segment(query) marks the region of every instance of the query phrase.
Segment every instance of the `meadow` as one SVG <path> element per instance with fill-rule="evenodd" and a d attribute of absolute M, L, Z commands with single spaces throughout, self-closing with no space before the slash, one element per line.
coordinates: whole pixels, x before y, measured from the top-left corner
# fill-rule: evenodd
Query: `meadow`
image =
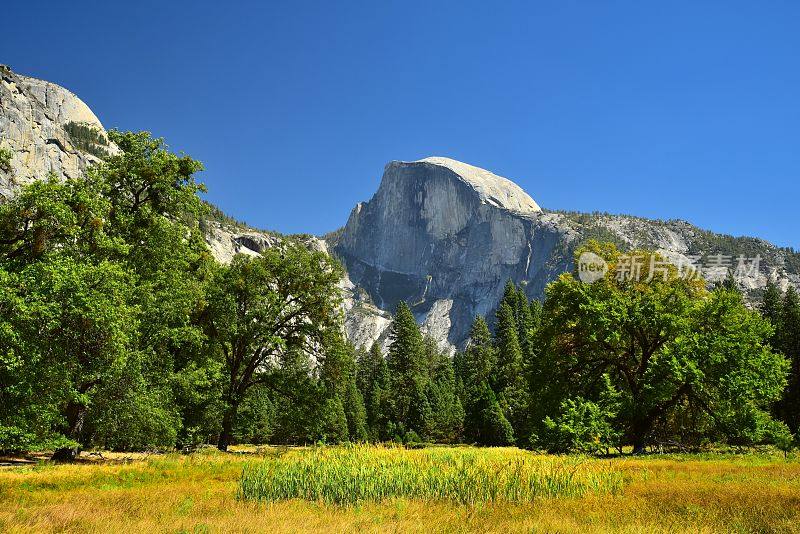
<path fill-rule="evenodd" d="M 800 458 L 765 452 L 740 454 L 660 455 L 604 459 L 573 456 L 547 456 L 511 448 L 438 447 L 414 449 L 356 446 L 348 447 L 238 449 L 226 454 L 208 450 L 192 454 L 85 456 L 81 463 L 55 465 L 48 462 L 0 468 L 0 532 L 295 532 L 681 532 L 800 532 Z"/>

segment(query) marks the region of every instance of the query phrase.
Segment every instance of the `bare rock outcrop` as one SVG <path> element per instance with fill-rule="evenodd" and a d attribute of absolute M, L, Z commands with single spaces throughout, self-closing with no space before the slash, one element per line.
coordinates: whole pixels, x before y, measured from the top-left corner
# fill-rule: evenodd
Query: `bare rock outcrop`
<path fill-rule="evenodd" d="M 401 299 L 410 304 L 420 322 L 431 335 L 452 346 L 462 343 L 476 314 L 487 314 L 495 307 L 508 279 L 528 284 L 532 293 L 540 292 L 549 280 L 568 266 L 562 262 L 549 265 L 565 235 L 527 194 L 513 182 L 476 167 L 445 158 L 428 158 L 414 162 L 392 162 L 387 165 L 378 191 L 370 201 L 356 206 L 334 249 L 344 261 L 352 282 L 365 290 L 380 309 L 392 311 Z"/>
<path fill-rule="evenodd" d="M 0 169 L 0 197 L 9 198 L 20 185 L 47 177 L 51 172 L 60 178 L 77 177 L 83 174 L 88 166 L 98 161 L 91 148 L 113 152 L 118 149 L 108 142 L 103 125 L 86 104 L 70 91 L 53 83 L 17 74 L 6 66 L 0 66 L 0 147 L 9 150 L 12 155 L 9 169 Z M 75 135 L 68 132 L 70 127 L 83 127 L 85 131 L 94 131 L 105 144 L 96 147 L 76 141 Z"/>

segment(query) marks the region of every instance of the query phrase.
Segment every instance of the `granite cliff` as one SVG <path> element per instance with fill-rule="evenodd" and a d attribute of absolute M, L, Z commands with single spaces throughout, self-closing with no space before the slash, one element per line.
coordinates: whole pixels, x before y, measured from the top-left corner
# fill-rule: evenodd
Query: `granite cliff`
<path fill-rule="evenodd" d="M 783 286 L 800 283 L 800 255 L 758 239 L 733 237 L 707 232 L 683 221 L 658 221 L 622 215 L 551 212 L 542 209 L 516 184 L 491 172 L 439 156 L 412 162 L 392 162 L 386 166 L 379 189 L 370 201 L 356 205 L 344 229 L 330 243 L 345 265 L 350 279 L 380 310 L 392 310 L 401 299 L 410 303 L 422 327 L 446 346 L 459 346 L 465 341 L 474 315 L 491 313 L 499 301 L 508 279 L 524 287 L 530 298 L 542 298 L 545 286 L 561 273 L 571 269 L 574 248 L 592 238 L 615 242 L 621 249 L 654 248 L 677 262 L 698 263 L 698 258 L 719 255 L 729 258 L 731 271 L 736 271 L 738 256 L 762 259 L 754 271 L 752 261 L 735 275 L 740 287 L 755 299 L 770 277 Z M 728 268 L 719 268 L 704 273 L 711 284 L 727 276 Z"/>
<path fill-rule="evenodd" d="M 11 151 L 12 156 L 9 169 L 0 169 L 0 196 L 7 198 L 19 186 L 47 176 L 52 173 L 60 177 L 78 177 L 105 152 L 113 152 L 117 149 L 108 142 L 102 124 L 89 107 L 70 91 L 53 83 L 17 74 L 5 65 L 0 65 L 0 147 Z"/>

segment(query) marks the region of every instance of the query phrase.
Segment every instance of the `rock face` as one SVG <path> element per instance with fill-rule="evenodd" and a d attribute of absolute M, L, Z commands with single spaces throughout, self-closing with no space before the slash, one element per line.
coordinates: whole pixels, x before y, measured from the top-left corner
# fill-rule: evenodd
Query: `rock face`
<path fill-rule="evenodd" d="M 218 262 L 226 264 L 230 262 L 236 254 L 242 254 L 257 256 L 262 251 L 280 243 L 280 237 L 264 232 L 260 232 L 242 228 L 231 227 L 215 222 L 209 222 L 205 232 L 207 242 L 213 255 Z"/>
<path fill-rule="evenodd" d="M 89 165 L 98 161 L 98 157 L 76 147 L 75 141 L 65 128 L 70 124 L 77 124 L 94 130 L 105 137 L 103 126 L 88 106 L 70 91 L 52 83 L 14 73 L 8 67 L 0 66 L 0 147 L 10 149 L 13 155 L 10 164 L 10 170 L 0 169 L 0 195 L 7 199 L 18 186 L 48 176 L 51 172 L 60 177 L 79 177 Z M 105 150 L 112 152 L 117 148 L 106 145 Z"/>
<path fill-rule="evenodd" d="M 539 292 L 554 275 L 566 268 L 565 264 L 548 265 L 564 235 L 530 197 L 513 182 L 484 170 L 446 158 L 427 158 L 416 162 L 393 162 L 387 165 L 380 187 L 371 201 L 356 206 L 334 249 L 342 257 L 353 283 L 364 289 L 379 308 L 392 311 L 400 300 L 408 302 L 427 331 L 452 345 L 464 340 L 476 314 L 488 314 L 497 303 L 508 279 L 529 283 L 531 293 Z"/>
<path fill-rule="evenodd" d="M 755 297 L 770 277 L 783 286 L 800 283 L 800 256 L 757 239 L 723 236 L 707 232 L 682 221 L 656 221 L 627 216 L 545 212 L 515 183 L 484 170 L 450 159 L 437 157 L 411 162 L 393 162 L 387 165 L 379 189 L 369 202 L 358 204 L 333 245 L 338 256 L 343 259 L 354 286 L 361 287 L 378 309 L 391 312 L 401 299 L 410 304 L 423 329 L 447 347 L 463 346 L 474 316 L 491 314 L 499 301 L 508 279 L 523 287 L 530 298 L 542 298 L 545 286 L 561 273 L 572 269 L 573 250 L 590 238 L 615 241 L 622 250 L 638 248 L 660 249 L 665 256 L 688 264 L 701 256 L 724 254 L 730 260 L 728 267 L 702 273 L 712 283 L 726 277 L 728 270 L 737 270 L 737 256 L 760 257 L 759 266 L 734 273 L 741 288 Z M 359 336 L 368 340 L 380 324 L 370 324 L 371 333 Z"/>

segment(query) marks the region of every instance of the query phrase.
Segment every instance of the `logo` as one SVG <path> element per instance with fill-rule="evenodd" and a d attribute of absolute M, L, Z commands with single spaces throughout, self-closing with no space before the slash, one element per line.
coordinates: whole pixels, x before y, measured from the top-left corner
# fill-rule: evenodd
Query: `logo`
<path fill-rule="evenodd" d="M 578 276 L 582 282 L 590 284 L 604 277 L 608 270 L 608 266 L 605 260 L 598 255 L 592 252 L 583 252 L 579 257 L 577 262 Z"/>

